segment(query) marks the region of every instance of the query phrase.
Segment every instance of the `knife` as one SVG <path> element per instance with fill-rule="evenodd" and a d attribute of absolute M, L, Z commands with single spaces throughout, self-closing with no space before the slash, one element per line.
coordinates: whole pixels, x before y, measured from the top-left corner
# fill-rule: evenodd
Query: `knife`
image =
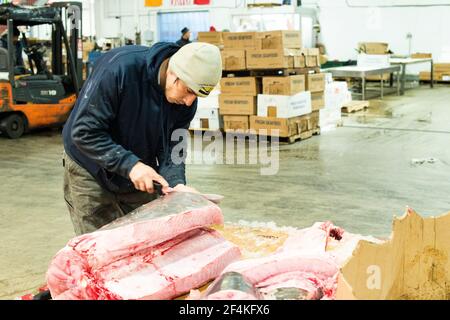
<path fill-rule="evenodd" d="M 162 190 L 163 189 L 162 185 L 158 182 L 157 181 L 153 181 L 153 183 L 154 193 L 155 193 L 157 198 L 164 196 L 164 194 Z"/>

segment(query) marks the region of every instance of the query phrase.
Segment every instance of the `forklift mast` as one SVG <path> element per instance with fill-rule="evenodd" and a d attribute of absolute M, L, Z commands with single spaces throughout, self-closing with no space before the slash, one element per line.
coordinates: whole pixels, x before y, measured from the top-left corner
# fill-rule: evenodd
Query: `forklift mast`
<path fill-rule="evenodd" d="M 83 63 L 82 56 L 83 52 L 82 43 L 82 2 L 68 2 L 56 2 L 51 4 L 52 7 L 59 9 L 61 19 L 61 23 L 54 25 L 52 33 L 52 69 L 54 74 L 65 74 L 62 52 L 63 42 L 69 49 L 67 53 L 67 62 L 66 64 L 68 68 L 67 73 L 74 79 L 77 95 L 83 83 L 82 74 Z M 70 62 L 70 61 L 74 61 L 73 67 Z M 69 35 L 67 38 L 67 32 Z"/>

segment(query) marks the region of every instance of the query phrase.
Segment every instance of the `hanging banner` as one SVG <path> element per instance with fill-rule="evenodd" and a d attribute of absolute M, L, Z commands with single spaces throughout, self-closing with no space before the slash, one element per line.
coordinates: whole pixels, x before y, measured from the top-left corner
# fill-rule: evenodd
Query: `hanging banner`
<path fill-rule="evenodd" d="M 211 4 L 211 0 L 145 0 L 145 4 L 143 4 L 147 7 L 158 7 L 162 6 L 167 7 L 181 7 L 185 6 L 202 5 L 209 5 Z"/>
<path fill-rule="evenodd" d="M 162 6 L 163 2 L 163 0 L 145 0 L 144 6 L 147 7 L 157 7 Z"/>
<path fill-rule="evenodd" d="M 191 0 L 170 0 L 170 5 L 173 6 L 190 6 L 194 4 L 193 2 L 195 1 Z"/>

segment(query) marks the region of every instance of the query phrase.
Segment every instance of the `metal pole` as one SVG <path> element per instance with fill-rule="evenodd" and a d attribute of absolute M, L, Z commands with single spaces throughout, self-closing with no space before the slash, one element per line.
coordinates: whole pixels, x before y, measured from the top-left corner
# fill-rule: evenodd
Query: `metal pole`
<path fill-rule="evenodd" d="M 75 58 L 71 49 L 69 43 L 66 32 L 65 33 L 64 27 L 62 22 L 59 22 L 61 30 L 63 31 L 62 34 L 64 42 L 68 56 L 68 60 L 71 73 L 74 84 L 75 90 L 77 96 L 79 95 L 79 91 L 80 85 L 76 70 L 75 62 Z"/>
<path fill-rule="evenodd" d="M 402 74 L 401 91 L 401 95 L 404 95 L 405 90 L 405 86 L 406 76 L 405 78 L 406 70 L 406 64 L 401 64 L 402 68 Z"/>
<path fill-rule="evenodd" d="M 434 88 L 434 63 L 432 58 L 431 61 L 431 77 L 430 81 L 431 79 L 430 86 L 432 88 Z"/>
<path fill-rule="evenodd" d="M 365 100 L 366 92 L 366 81 L 365 74 L 363 74 L 362 77 L 362 100 Z"/>
<path fill-rule="evenodd" d="M 15 86 L 15 59 L 14 52 L 15 54 L 13 39 L 13 28 L 14 28 L 12 19 L 8 19 L 7 24 L 7 30 L 8 36 L 7 40 L 8 46 L 9 66 L 9 80 L 13 89 Z"/>

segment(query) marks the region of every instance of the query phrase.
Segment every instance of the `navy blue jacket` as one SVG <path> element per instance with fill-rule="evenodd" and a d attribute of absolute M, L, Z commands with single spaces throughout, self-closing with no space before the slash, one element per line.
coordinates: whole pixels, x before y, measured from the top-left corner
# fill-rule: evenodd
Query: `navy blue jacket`
<path fill-rule="evenodd" d="M 152 167 L 167 180 L 170 186 L 186 183 L 184 163 L 174 164 L 171 158 L 172 149 L 179 141 L 171 142 L 172 131 L 179 128 L 188 128 L 197 108 L 197 99 L 191 107 L 169 103 L 166 99 L 163 90 L 158 83 L 158 74 L 161 63 L 180 49 L 178 45 L 167 43 L 158 43 L 150 48 L 142 46 L 127 46 L 111 50 L 96 61 L 96 66 L 84 85 L 79 97 L 63 131 L 64 146 L 67 154 L 93 176 L 101 186 L 114 193 L 127 193 L 136 191 L 129 177 L 129 172 L 139 160 Z"/>

